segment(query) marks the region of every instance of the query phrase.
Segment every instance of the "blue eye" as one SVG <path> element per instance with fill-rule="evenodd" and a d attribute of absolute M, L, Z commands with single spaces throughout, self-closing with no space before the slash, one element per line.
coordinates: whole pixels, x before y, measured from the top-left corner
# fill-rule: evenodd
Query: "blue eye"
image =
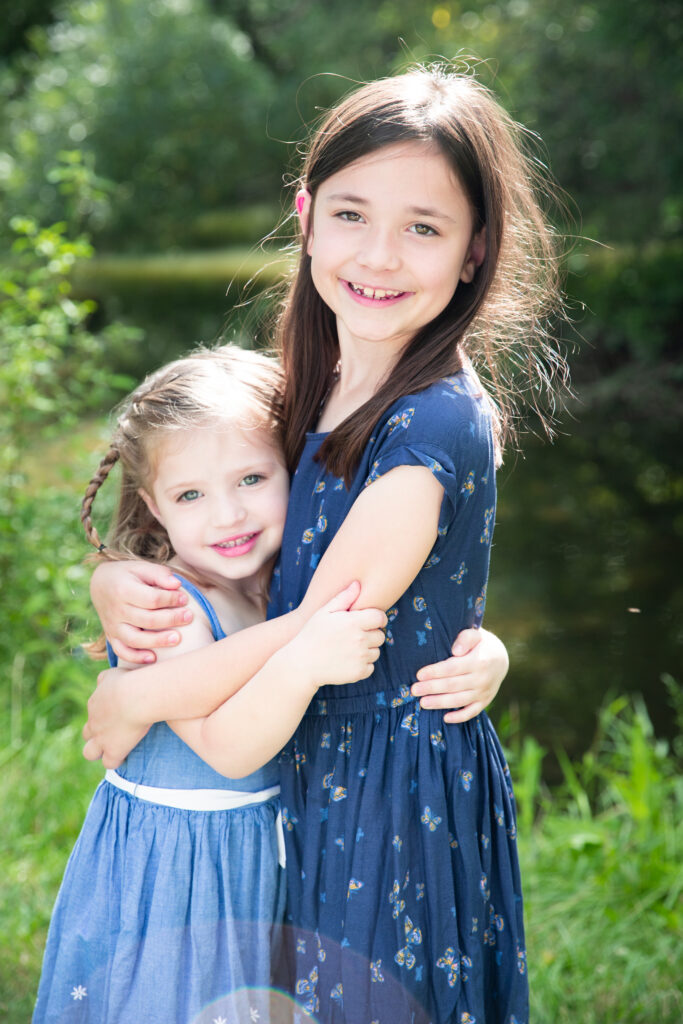
<path fill-rule="evenodd" d="M 189 489 L 181 494 L 176 500 L 180 503 L 195 502 L 201 495 L 201 491 L 194 489 Z"/>
<path fill-rule="evenodd" d="M 264 475 L 255 473 L 253 474 L 249 474 L 242 479 L 241 484 L 249 487 L 254 485 L 260 482 L 264 479 Z"/>

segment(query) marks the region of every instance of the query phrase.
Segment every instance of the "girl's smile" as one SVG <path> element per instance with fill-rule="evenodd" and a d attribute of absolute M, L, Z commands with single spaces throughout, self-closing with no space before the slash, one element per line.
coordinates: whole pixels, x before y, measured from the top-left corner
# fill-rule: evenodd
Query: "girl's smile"
<path fill-rule="evenodd" d="M 341 282 L 346 285 L 356 300 L 362 305 L 374 305 L 378 303 L 385 305 L 393 304 L 393 302 L 409 296 L 411 293 L 403 291 L 392 291 L 380 288 L 374 288 L 351 282 Z"/>
<path fill-rule="evenodd" d="M 310 225 L 311 199 L 305 192 L 301 216 L 311 262 L 312 279 L 322 299 L 336 315 L 341 350 L 349 343 L 387 343 L 389 356 L 395 357 L 416 332 L 439 315 L 451 300 L 459 281 L 470 282 L 484 254 L 483 235 L 473 235 L 473 217 L 469 202 L 448 161 L 435 146 L 414 142 L 392 144 L 357 160 L 325 180 L 316 192 Z"/>
<path fill-rule="evenodd" d="M 224 557 L 237 557 L 247 553 L 254 547 L 260 534 L 260 530 L 259 532 L 243 535 L 220 542 L 212 546 L 217 553 Z"/>
<path fill-rule="evenodd" d="M 140 492 L 150 510 L 166 529 L 175 552 L 174 566 L 192 569 L 208 582 L 220 585 L 228 580 L 247 585 L 279 550 L 288 500 L 288 475 L 281 458 L 264 430 L 232 428 L 223 431 L 208 426 L 196 429 L 181 437 L 171 437 L 159 443 L 156 461 L 156 475 L 150 493 Z"/>

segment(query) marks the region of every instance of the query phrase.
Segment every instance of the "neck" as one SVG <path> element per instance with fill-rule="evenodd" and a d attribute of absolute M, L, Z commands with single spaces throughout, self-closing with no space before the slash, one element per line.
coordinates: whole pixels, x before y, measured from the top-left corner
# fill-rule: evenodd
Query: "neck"
<path fill-rule="evenodd" d="M 340 337 L 340 372 L 331 389 L 318 424 L 318 431 L 328 431 L 333 429 L 370 399 L 389 375 L 400 355 L 400 351 L 396 351 L 381 343 L 371 343 L 352 338 Z"/>

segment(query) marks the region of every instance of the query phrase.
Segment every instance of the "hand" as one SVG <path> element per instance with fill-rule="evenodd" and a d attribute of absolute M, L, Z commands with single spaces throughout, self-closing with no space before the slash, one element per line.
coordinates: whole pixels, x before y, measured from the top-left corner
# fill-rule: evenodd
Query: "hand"
<path fill-rule="evenodd" d="M 411 687 L 412 696 L 421 697 L 421 707 L 435 709 L 451 708 L 444 717 L 445 723 L 460 723 L 470 720 L 486 708 L 495 697 L 508 670 L 509 662 L 506 648 L 496 635 L 485 630 L 472 628 L 461 631 L 452 648 L 453 657 L 438 663 L 423 667 L 417 674 L 418 682 Z"/>
<path fill-rule="evenodd" d="M 83 728 L 82 733 L 85 743 L 83 750 L 84 757 L 89 760 L 101 759 L 105 768 L 117 768 L 148 731 L 150 725 L 132 721 L 129 713 L 134 704 L 126 695 L 125 686 L 135 673 L 120 669 L 108 669 L 99 674 L 97 688 L 88 700 L 88 720 Z"/>
<path fill-rule="evenodd" d="M 91 596 L 105 633 L 117 655 L 130 662 L 141 664 L 154 662 L 156 658 L 152 648 L 174 646 L 180 642 L 180 634 L 172 629 L 189 623 L 193 617 L 191 610 L 185 606 L 188 598 L 179 581 L 168 567 L 141 561 L 105 562 L 96 568 L 91 581 Z"/>
<path fill-rule="evenodd" d="M 287 646 L 299 661 L 301 668 L 315 689 L 326 684 L 341 685 L 355 682 L 371 675 L 385 639 L 383 628 L 387 622 L 386 614 L 379 609 L 348 610 L 360 594 L 360 583 L 354 582 L 316 612 Z"/>

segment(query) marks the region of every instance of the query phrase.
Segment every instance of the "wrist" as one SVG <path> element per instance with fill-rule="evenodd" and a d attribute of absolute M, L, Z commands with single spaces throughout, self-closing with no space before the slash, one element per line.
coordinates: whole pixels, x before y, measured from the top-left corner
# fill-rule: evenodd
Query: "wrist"
<path fill-rule="evenodd" d="M 284 682 L 290 695 L 299 696 L 307 705 L 317 692 L 321 682 L 310 663 L 310 658 L 306 658 L 306 651 L 302 650 L 297 636 L 282 648 L 274 655 L 276 672 L 280 675 Z"/>
<path fill-rule="evenodd" d="M 116 704 L 122 720 L 132 727 L 147 729 L 158 720 L 153 713 L 145 698 L 151 691 L 150 687 L 141 686 L 142 679 L 137 677 L 140 672 L 149 672 L 149 667 L 122 670 L 121 674 L 113 684 Z"/>

